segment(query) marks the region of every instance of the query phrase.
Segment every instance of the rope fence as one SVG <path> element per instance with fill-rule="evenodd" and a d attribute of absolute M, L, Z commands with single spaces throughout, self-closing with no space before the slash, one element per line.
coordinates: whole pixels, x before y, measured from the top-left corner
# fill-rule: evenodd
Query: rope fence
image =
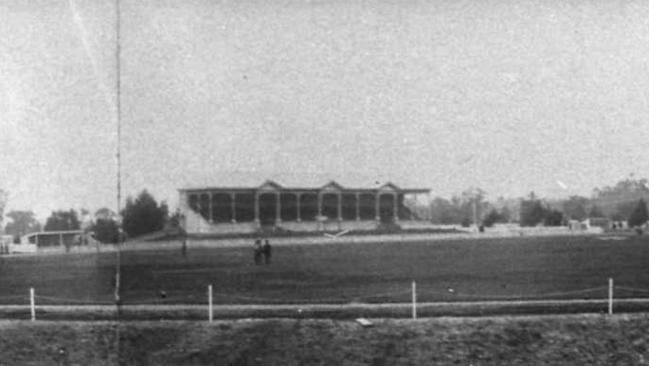
<path fill-rule="evenodd" d="M 47 300 L 45 301 L 66 305 L 113 305 L 114 302 L 103 301 L 85 300 L 66 298 L 47 296 L 39 295 L 35 295 L 35 300 Z"/>
<path fill-rule="evenodd" d="M 649 289 L 643 289 L 630 287 L 620 286 L 616 286 L 615 289 L 634 293 L 645 293 L 649 294 Z"/>
<path fill-rule="evenodd" d="M 467 303 L 493 300 L 506 302 L 511 301 L 512 305 L 525 301 L 550 301 L 554 299 L 562 301 L 584 299 L 583 295 L 588 295 L 588 299 L 608 300 L 608 313 L 613 315 L 614 296 L 614 290 L 627 294 L 649 294 L 649 289 L 624 286 L 613 286 L 613 279 L 609 279 L 608 286 L 600 286 L 574 290 L 531 294 L 509 295 L 463 293 L 455 290 L 449 289 L 442 291 L 436 288 L 417 287 L 417 283 L 413 280 L 409 289 L 356 296 L 349 296 L 324 299 L 322 302 L 302 299 L 289 299 L 282 297 L 275 298 L 258 296 L 249 296 L 237 294 L 220 293 L 214 290 L 211 285 L 207 286 L 206 292 L 201 297 L 208 308 L 208 318 L 210 322 L 214 319 L 213 312 L 215 305 L 214 299 L 240 301 L 229 305 L 259 305 L 278 306 L 301 305 L 341 305 L 370 304 L 383 305 L 411 303 L 413 319 L 417 319 L 417 304 L 435 304 L 437 301 L 420 301 L 431 296 L 441 299 L 472 299 Z M 0 302 L 5 303 L 23 304 L 29 303 L 32 322 L 36 320 L 36 311 L 39 306 L 61 306 L 68 305 L 73 306 L 80 305 L 115 306 L 115 302 L 107 301 L 98 301 L 87 299 L 78 299 L 46 295 L 37 295 L 35 288 L 30 288 L 27 296 L 19 295 L 0 296 Z M 182 303 L 165 302 L 157 298 L 148 298 L 129 305 L 153 306 L 162 305 L 190 305 L 186 302 Z M 374 299 L 384 299 L 399 300 L 402 302 L 366 303 L 362 302 Z M 201 306 L 193 301 L 191 306 Z M 608 296 L 604 294 L 608 288 Z M 446 300 L 444 303 L 453 304 Z M 194 300 L 200 299 L 193 296 Z M 226 305 L 221 302 L 221 306 Z M 603 296 L 594 296 L 598 294 Z"/>
<path fill-rule="evenodd" d="M 543 299 L 584 294 L 597 292 L 608 288 L 608 286 L 598 286 L 600 287 L 595 287 L 577 290 L 558 292 L 553 292 L 537 294 L 504 295 L 483 295 L 463 293 L 455 291 L 450 296 L 462 298 L 479 299 L 514 300 L 537 299 Z M 418 292 L 422 294 L 438 295 L 439 296 L 444 295 L 449 296 L 450 293 L 437 290 L 429 290 L 425 289 Z"/>

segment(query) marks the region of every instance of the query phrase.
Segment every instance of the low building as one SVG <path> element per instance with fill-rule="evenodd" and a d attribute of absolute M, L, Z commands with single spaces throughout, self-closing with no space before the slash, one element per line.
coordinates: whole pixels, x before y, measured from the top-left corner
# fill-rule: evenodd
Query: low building
<path fill-rule="evenodd" d="M 589 226 L 592 227 L 599 227 L 603 229 L 604 230 L 609 230 L 613 228 L 613 223 L 610 219 L 602 217 L 592 217 L 594 218 L 589 218 Z"/>
<path fill-rule="evenodd" d="M 24 235 L 20 239 L 20 243 L 10 245 L 10 252 L 15 253 L 31 253 L 45 251 L 68 251 L 73 247 L 88 245 L 92 239 L 88 237 L 88 234 L 81 230 L 70 230 L 66 231 L 50 231 L 36 232 Z"/>
<path fill-rule="evenodd" d="M 184 230 L 191 234 L 230 233 L 253 233 L 263 228 L 269 228 L 300 232 L 340 230 L 371 230 L 383 225 L 398 225 L 407 226 L 421 220 L 407 204 L 406 195 L 428 195 L 429 189 L 408 189 L 399 187 L 389 182 L 374 188 L 347 188 L 333 181 L 319 187 L 285 187 L 270 179 L 259 186 L 253 187 L 212 187 L 179 189 L 179 206 Z"/>
<path fill-rule="evenodd" d="M 14 241 L 13 235 L 3 235 L 1 236 L 0 237 L 0 254 L 4 254 L 12 252 L 11 251 L 11 246 L 13 243 L 13 239 Z"/>

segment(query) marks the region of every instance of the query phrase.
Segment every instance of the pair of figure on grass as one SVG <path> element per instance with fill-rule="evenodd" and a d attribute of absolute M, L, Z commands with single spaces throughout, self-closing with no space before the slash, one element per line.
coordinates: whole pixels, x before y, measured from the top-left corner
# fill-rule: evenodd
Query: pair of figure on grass
<path fill-rule="evenodd" d="M 256 265 L 260 265 L 262 262 L 262 257 L 263 255 L 263 260 L 265 264 L 270 264 L 272 252 L 272 248 L 270 244 L 268 239 L 264 239 L 264 244 L 262 245 L 262 239 L 256 239 L 254 246 L 254 260 Z"/>

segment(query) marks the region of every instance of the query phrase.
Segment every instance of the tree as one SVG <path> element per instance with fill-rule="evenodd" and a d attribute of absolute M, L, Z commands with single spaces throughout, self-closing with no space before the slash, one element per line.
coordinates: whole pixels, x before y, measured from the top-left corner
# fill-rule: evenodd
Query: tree
<path fill-rule="evenodd" d="M 46 231 L 55 231 L 80 230 L 80 223 L 76 211 L 71 209 L 68 211 L 63 211 L 63 210 L 52 212 L 51 216 L 47 220 L 44 229 Z"/>
<path fill-rule="evenodd" d="M 536 199 L 535 195 L 533 193 L 530 195 L 530 199 L 521 201 L 520 216 L 520 222 L 521 226 L 535 226 L 539 224 L 543 221 L 546 216 L 546 209 L 542 204 L 540 200 Z"/>
<path fill-rule="evenodd" d="M 97 220 L 103 219 L 106 220 L 116 220 L 117 218 L 117 214 L 113 211 L 108 208 L 104 207 L 99 209 L 94 213 L 94 218 Z"/>
<path fill-rule="evenodd" d="M 564 216 L 562 212 L 557 210 L 549 210 L 548 212 L 547 210 L 544 220 L 544 225 L 547 226 L 561 226 L 563 223 L 563 216 Z"/>
<path fill-rule="evenodd" d="M 608 217 L 616 221 L 626 220 L 629 216 L 639 199 L 649 199 L 649 185 L 647 179 L 635 179 L 631 174 L 629 177 L 616 183 L 614 186 L 609 186 L 599 189 L 594 190 L 592 202 L 597 205 L 602 210 L 603 216 Z"/>
<path fill-rule="evenodd" d="M 11 235 L 17 237 L 34 232 L 37 232 L 41 230 L 40 223 L 36 220 L 35 215 L 32 211 L 28 211 L 12 210 L 6 215 L 11 221 L 5 226 L 5 230 L 6 234 Z"/>
<path fill-rule="evenodd" d="M 506 223 L 511 221 L 513 216 L 511 211 L 512 211 L 509 206 L 503 206 L 502 210 L 500 212 L 502 222 Z"/>
<path fill-rule="evenodd" d="M 463 221 L 464 215 L 461 210 L 459 197 L 455 197 L 450 201 L 444 198 L 437 197 L 430 202 L 431 221 L 440 224 L 457 224 Z"/>
<path fill-rule="evenodd" d="M 605 216 L 601 208 L 597 205 L 593 205 L 590 210 L 589 215 L 589 217 L 594 218 L 600 218 Z"/>
<path fill-rule="evenodd" d="M 167 227 L 171 229 L 182 229 L 182 215 L 180 211 L 181 210 L 176 210 L 173 214 L 169 215 L 167 222 Z"/>
<path fill-rule="evenodd" d="M 637 205 L 637 201 L 633 201 L 621 202 L 616 204 L 614 213 L 611 216 L 612 219 L 616 221 L 622 221 L 629 218 L 632 213 Z"/>
<path fill-rule="evenodd" d="M 474 218 L 479 222 L 488 205 L 485 199 L 485 191 L 479 188 L 470 188 L 458 195 L 453 196 L 450 200 L 439 197 L 434 198 L 430 205 L 431 222 L 443 224 L 460 224 L 469 226 L 474 222 Z"/>
<path fill-rule="evenodd" d="M 127 199 L 125 207 L 121 212 L 123 219 L 123 229 L 129 236 L 133 237 L 161 230 L 163 229 L 168 215 L 168 208 L 165 202 L 158 204 L 152 195 L 145 190 L 143 190 L 134 201 L 130 196 Z"/>
<path fill-rule="evenodd" d="M 563 211 L 568 218 L 581 221 L 588 217 L 587 208 L 589 202 L 588 198 L 580 196 L 571 196 L 567 200 L 563 202 Z"/>
<path fill-rule="evenodd" d="M 487 214 L 483 220 L 483 225 L 487 227 L 491 227 L 492 226 L 496 223 L 507 222 L 507 219 L 500 213 L 494 208 Z"/>
<path fill-rule="evenodd" d="M 4 217 L 4 211 L 8 198 L 8 193 L 5 191 L 1 189 L 0 190 L 0 226 L 1 228 Z"/>
<path fill-rule="evenodd" d="M 502 217 L 501 220 L 505 223 L 519 220 L 520 203 L 520 199 L 516 198 L 506 198 L 500 195 L 492 205 Z"/>
<path fill-rule="evenodd" d="M 111 219 L 97 219 L 95 223 L 92 225 L 91 230 L 93 231 L 95 239 L 102 243 L 117 243 L 119 236 L 119 230 L 118 225 L 116 221 Z"/>
<path fill-rule="evenodd" d="M 649 219 L 649 214 L 647 209 L 647 205 L 644 199 L 640 199 L 637 203 L 635 207 L 629 216 L 628 223 L 629 227 L 633 227 L 640 226 L 644 225 Z"/>
<path fill-rule="evenodd" d="M 470 219 L 472 223 L 478 225 L 478 221 L 479 223 L 487 205 L 485 199 L 486 192 L 478 187 L 473 187 L 464 191 L 461 195 L 463 204 L 462 206 L 463 210 Z"/>

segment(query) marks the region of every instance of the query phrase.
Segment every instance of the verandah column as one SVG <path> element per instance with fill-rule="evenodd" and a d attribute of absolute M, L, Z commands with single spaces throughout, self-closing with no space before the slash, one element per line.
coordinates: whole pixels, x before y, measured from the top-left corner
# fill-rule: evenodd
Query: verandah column
<path fill-rule="evenodd" d="M 409 216 L 411 221 L 415 220 L 414 219 L 414 207 L 416 207 L 416 203 L 415 205 L 412 205 L 408 211 L 409 211 Z M 418 202 L 417 198 L 417 194 L 415 192 L 414 197 L 414 202 Z M 404 201 L 405 199 L 405 194 L 404 196 Z"/>
<path fill-rule="evenodd" d="M 254 202 L 254 220 L 258 227 L 260 225 L 259 212 L 259 194 L 260 193 L 256 192 L 254 194 L 255 197 Z"/>
<path fill-rule="evenodd" d="M 399 221 L 398 208 L 398 193 L 395 192 L 393 196 L 394 198 L 393 204 L 394 214 L 394 222 L 398 222 Z"/>
<path fill-rule="evenodd" d="M 296 206 L 297 212 L 296 222 L 301 222 L 301 206 L 300 201 L 301 195 L 300 193 L 296 193 L 296 202 L 297 208 Z"/>
<path fill-rule="evenodd" d="M 377 222 L 380 221 L 380 216 L 379 212 L 380 206 L 380 192 L 377 192 L 375 196 L 375 219 Z"/>
<path fill-rule="evenodd" d="M 355 194 L 356 200 L 356 221 L 360 221 L 360 195 L 357 191 Z"/>
<path fill-rule="evenodd" d="M 337 195 L 338 202 L 337 203 L 337 222 L 338 230 L 342 230 L 342 194 L 339 192 Z"/>
<path fill-rule="evenodd" d="M 231 221 L 232 223 L 236 223 L 236 202 L 235 204 L 236 199 L 236 195 L 234 192 L 230 192 L 231 202 Z"/>
<path fill-rule="evenodd" d="M 321 192 L 317 192 L 317 205 L 318 213 L 316 218 L 318 227 L 318 230 L 324 230 L 324 222 L 320 220 L 320 219 L 322 215 L 322 196 Z"/>
<path fill-rule="evenodd" d="M 209 217 L 208 221 L 212 223 L 214 223 L 213 210 L 213 192 L 209 192 L 211 193 L 208 193 L 208 217 Z"/>
<path fill-rule="evenodd" d="M 342 194 L 340 193 L 338 193 L 337 198 L 338 199 L 337 206 L 337 217 L 338 221 L 342 221 Z"/>
<path fill-rule="evenodd" d="M 318 217 L 322 216 L 322 195 L 323 194 L 319 193 L 317 195 L 317 215 Z"/>
<path fill-rule="evenodd" d="M 281 223 L 281 205 L 280 194 L 279 190 L 276 194 L 276 218 L 275 222 L 277 223 Z"/>

